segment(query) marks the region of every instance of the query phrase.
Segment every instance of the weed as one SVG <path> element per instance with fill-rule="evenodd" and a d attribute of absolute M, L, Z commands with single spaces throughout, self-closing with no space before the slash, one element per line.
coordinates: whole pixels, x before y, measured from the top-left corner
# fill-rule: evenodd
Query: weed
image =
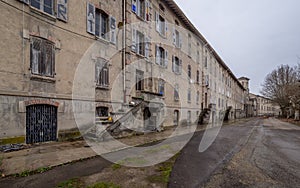
<path fill-rule="evenodd" d="M 114 170 L 118 170 L 117 169 L 121 168 L 121 165 L 117 163 L 114 163 L 112 166 L 113 171 Z"/>
<path fill-rule="evenodd" d="M 60 183 L 55 187 L 59 188 L 79 188 L 83 187 L 83 182 L 78 178 L 72 178 L 72 179 L 65 181 L 64 181 Z"/>
<path fill-rule="evenodd" d="M 120 188 L 120 186 L 110 182 L 101 182 L 94 184 L 90 186 L 87 187 L 89 188 Z"/>

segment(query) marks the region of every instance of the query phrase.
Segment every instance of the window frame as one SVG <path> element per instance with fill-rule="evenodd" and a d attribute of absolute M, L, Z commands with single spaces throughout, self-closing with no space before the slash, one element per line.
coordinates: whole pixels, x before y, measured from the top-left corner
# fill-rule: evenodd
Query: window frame
<path fill-rule="evenodd" d="M 30 0 L 29 4 L 30 6 L 31 7 L 36 9 L 46 14 L 53 16 L 55 16 L 55 0 Z M 52 7 L 49 7 L 50 10 L 51 8 L 51 13 L 47 12 L 47 10 L 45 10 L 45 6 L 48 6 L 44 4 L 46 4 L 45 1 L 51 1 Z M 35 5 L 33 4 L 36 3 L 40 6 L 38 7 Z"/>
<path fill-rule="evenodd" d="M 109 80 L 109 65 L 108 61 L 102 58 L 97 58 L 95 65 L 95 78 L 96 88 L 109 88 L 110 85 Z"/>
<path fill-rule="evenodd" d="M 33 75 L 50 78 L 54 78 L 56 74 L 55 71 L 55 44 L 51 41 L 38 37 L 31 37 L 30 40 L 30 71 L 32 75 Z M 39 49 L 34 49 L 37 44 L 34 44 L 34 42 L 39 42 Z M 49 47 L 51 53 L 47 55 L 46 48 Z M 47 63 L 47 60 L 50 61 L 50 66 L 48 61 Z M 44 60 L 46 59 L 46 62 Z M 47 64 L 49 65 L 45 65 L 45 64 Z"/>

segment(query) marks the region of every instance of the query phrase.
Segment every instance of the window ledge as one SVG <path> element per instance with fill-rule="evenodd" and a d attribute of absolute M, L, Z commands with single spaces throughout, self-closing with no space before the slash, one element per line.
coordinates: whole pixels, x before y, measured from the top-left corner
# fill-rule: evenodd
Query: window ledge
<path fill-rule="evenodd" d="M 31 74 L 31 75 L 30 79 L 33 80 L 43 81 L 51 83 L 57 82 L 55 81 L 57 80 L 53 77 L 49 77 L 38 75 Z"/>
<path fill-rule="evenodd" d="M 98 85 L 97 84 L 96 89 L 109 90 L 110 90 L 109 86 L 102 86 Z"/>
<path fill-rule="evenodd" d="M 110 43 L 110 41 L 99 36 L 95 35 L 95 39 L 100 42 L 105 43 L 103 44 L 109 45 Z"/>
<path fill-rule="evenodd" d="M 56 17 L 41 10 L 31 6 L 29 6 L 31 11 L 32 12 L 37 14 L 43 17 L 50 19 L 50 20 L 55 22 L 56 21 Z"/>

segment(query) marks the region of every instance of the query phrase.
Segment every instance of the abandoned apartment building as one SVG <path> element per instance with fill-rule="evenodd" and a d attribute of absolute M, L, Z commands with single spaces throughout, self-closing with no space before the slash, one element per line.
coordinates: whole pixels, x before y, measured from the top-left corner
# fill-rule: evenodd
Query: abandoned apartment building
<path fill-rule="evenodd" d="M 78 129 L 78 122 L 93 123 L 100 121 L 100 126 L 105 126 L 116 121 L 121 118 L 129 111 L 135 109 L 140 112 L 135 116 L 143 120 L 138 130 L 154 130 L 159 127 L 170 126 L 181 126 L 196 122 L 201 115 L 208 113 L 211 118 L 216 118 L 220 116 L 220 111 L 226 111 L 227 119 L 242 118 L 253 114 L 252 104 L 248 102 L 249 88 L 245 88 L 202 35 L 189 20 L 173 0 L 90 0 L 78 1 L 56 0 L 1 0 L 0 13 L 2 17 L 7 19 L 1 19 L 1 44 L 0 97 L 1 134 L 0 139 L 17 138 L 19 142 L 30 143 L 57 141 L 61 132 Z M 84 117 L 83 121 L 77 121 L 75 116 Z M 92 96 L 82 96 L 91 91 Z M 78 77 L 81 70 L 84 74 Z"/>

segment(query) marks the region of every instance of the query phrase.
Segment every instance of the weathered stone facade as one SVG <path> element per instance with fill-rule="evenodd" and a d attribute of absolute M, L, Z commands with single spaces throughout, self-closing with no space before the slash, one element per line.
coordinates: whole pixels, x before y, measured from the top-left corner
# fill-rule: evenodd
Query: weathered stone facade
<path fill-rule="evenodd" d="M 130 108 L 128 104 L 141 100 L 146 101 L 157 109 L 162 105 L 162 110 L 152 113 L 160 117 L 163 126 L 180 125 L 180 122 L 194 123 L 204 109 L 211 107 L 218 118 L 220 111 L 228 111 L 229 119 L 245 117 L 245 90 L 238 80 L 210 45 L 172 0 L 159 1 L 155 0 L 101 0 L 75 1 L 53 0 L 50 7 L 43 4 L 34 4 L 30 1 L 14 0 L 2 0 L 0 4 L 1 17 L 0 26 L 1 36 L 0 53 L 1 57 L 0 84 L 0 116 L 2 121 L 0 125 L 0 139 L 17 136 L 26 136 L 30 127 L 29 117 L 37 115 L 36 111 L 29 115 L 28 106 L 38 106 L 40 110 L 53 105 L 57 110 L 57 132 L 78 128 L 78 123 L 87 125 L 94 122 L 95 116 L 113 116 L 117 119 L 116 113 Z"/>

